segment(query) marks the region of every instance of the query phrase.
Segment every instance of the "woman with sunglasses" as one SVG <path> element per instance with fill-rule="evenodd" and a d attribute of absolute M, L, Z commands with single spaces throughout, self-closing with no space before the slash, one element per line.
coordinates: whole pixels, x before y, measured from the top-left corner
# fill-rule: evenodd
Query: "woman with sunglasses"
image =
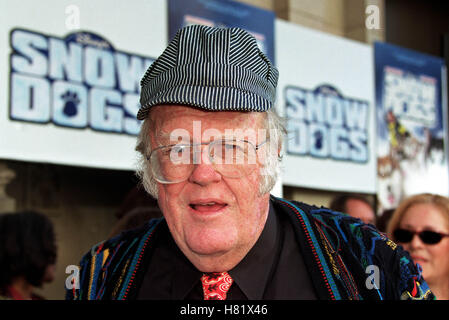
<path fill-rule="evenodd" d="M 388 236 L 406 249 L 410 254 L 415 263 L 419 264 L 422 268 L 423 272 L 423 276 L 432 291 L 439 300 L 449 300 L 449 199 L 442 196 L 430 194 L 420 194 L 411 197 L 404 200 L 394 212 L 387 226 L 387 232 Z"/>

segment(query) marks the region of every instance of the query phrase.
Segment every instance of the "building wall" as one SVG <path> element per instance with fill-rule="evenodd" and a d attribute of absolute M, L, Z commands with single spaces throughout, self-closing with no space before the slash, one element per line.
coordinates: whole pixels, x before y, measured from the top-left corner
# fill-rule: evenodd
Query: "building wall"
<path fill-rule="evenodd" d="M 388 11 L 385 17 L 385 24 L 388 28 L 385 38 L 387 42 L 433 55 L 444 57 L 445 54 L 449 56 L 444 50 L 443 38 L 446 37 L 447 42 L 449 38 L 449 1 L 429 0 L 430 1 L 410 0 L 396 0 L 386 2 L 386 7 Z"/>
<path fill-rule="evenodd" d="M 277 18 L 286 20 L 307 27 L 340 36 L 363 42 L 370 43 L 376 40 L 383 40 L 385 36 L 384 10 L 385 6 L 384 0 L 238 0 L 238 1 L 259 7 L 268 10 L 273 10 L 276 14 Z M 365 23 L 367 17 L 366 8 L 370 5 L 375 5 L 379 9 L 380 29 L 367 29 Z"/>
<path fill-rule="evenodd" d="M 64 299 L 65 268 L 69 265 L 77 264 L 82 255 L 93 245 L 107 238 L 117 219 L 115 215 L 127 193 L 137 182 L 133 172 L 116 171 L 69 167 L 46 164 L 29 163 L 14 161 L 0 160 L 0 212 L 15 211 L 26 209 L 37 210 L 49 216 L 55 226 L 58 245 L 57 275 L 54 282 L 45 286 L 39 293 L 50 299 Z M 383 0 L 241 0 L 239 1 L 266 9 L 275 11 L 277 17 L 314 29 L 368 43 L 376 39 L 383 39 L 384 34 L 383 24 L 380 30 L 368 30 L 365 26 L 365 9 L 368 4 L 376 4 L 383 12 Z M 284 197 L 318 205 L 327 206 L 336 193 L 329 191 L 284 187 Z"/>

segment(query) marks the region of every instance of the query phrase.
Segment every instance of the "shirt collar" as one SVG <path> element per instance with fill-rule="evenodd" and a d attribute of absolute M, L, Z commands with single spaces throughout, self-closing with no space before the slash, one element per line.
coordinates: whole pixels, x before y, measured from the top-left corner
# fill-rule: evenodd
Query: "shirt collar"
<path fill-rule="evenodd" d="M 253 247 L 239 264 L 228 272 L 234 280 L 249 300 L 261 300 L 270 277 L 275 260 L 279 242 L 278 221 L 270 200 L 270 208 L 265 226 L 259 238 Z"/>

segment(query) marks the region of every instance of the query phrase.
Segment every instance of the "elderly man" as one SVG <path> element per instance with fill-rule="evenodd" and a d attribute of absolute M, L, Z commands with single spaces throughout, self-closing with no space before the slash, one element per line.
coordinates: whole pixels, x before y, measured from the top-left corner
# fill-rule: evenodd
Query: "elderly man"
<path fill-rule="evenodd" d="M 142 154 L 139 174 L 146 190 L 156 198 L 163 213 L 163 219 L 149 221 L 144 227 L 123 233 L 94 247 L 81 261 L 80 288 L 68 291 L 68 298 L 75 299 L 361 299 L 424 299 L 434 297 L 406 252 L 372 228 L 352 218 L 332 211 L 274 197 L 269 194 L 276 181 L 283 130 L 280 120 L 272 109 L 275 99 L 278 71 L 259 49 L 254 37 L 239 28 L 213 28 L 202 26 L 189 26 L 179 31 L 162 54 L 150 67 L 141 81 L 141 106 L 137 119 L 144 120 L 136 149 Z"/>

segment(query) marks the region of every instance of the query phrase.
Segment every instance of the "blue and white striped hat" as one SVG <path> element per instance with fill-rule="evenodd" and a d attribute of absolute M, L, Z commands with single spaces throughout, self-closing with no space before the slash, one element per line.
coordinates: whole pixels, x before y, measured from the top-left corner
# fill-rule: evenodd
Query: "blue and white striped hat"
<path fill-rule="evenodd" d="M 258 47 L 255 38 L 243 29 L 237 28 L 216 28 L 198 25 L 194 25 L 180 29 L 159 58 L 149 67 L 141 81 L 141 94 L 140 101 L 141 107 L 138 112 L 137 119 L 142 120 L 146 118 L 151 107 L 162 104 L 176 104 L 187 105 L 211 111 L 250 111 L 265 112 L 274 105 L 278 75 L 278 71 L 266 56 Z"/>

